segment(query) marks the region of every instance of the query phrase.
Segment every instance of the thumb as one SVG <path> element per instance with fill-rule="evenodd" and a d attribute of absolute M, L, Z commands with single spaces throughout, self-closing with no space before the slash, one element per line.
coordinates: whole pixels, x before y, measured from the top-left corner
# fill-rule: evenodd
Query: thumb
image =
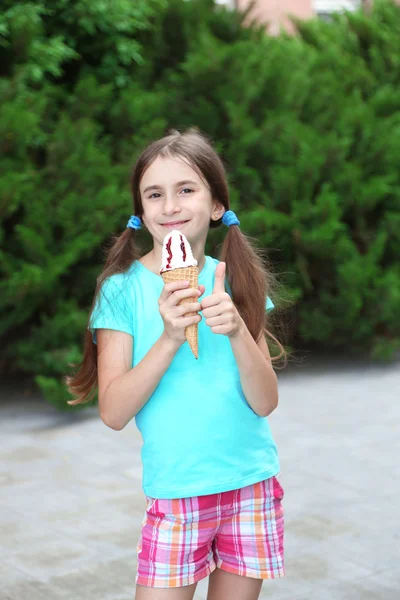
<path fill-rule="evenodd" d="M 226 263 L 222 262 L 217 265 L 215 272 L 215 280 L 214 284 L 213 293 L 224 293 L 225 291 L 225 283 Z"/>

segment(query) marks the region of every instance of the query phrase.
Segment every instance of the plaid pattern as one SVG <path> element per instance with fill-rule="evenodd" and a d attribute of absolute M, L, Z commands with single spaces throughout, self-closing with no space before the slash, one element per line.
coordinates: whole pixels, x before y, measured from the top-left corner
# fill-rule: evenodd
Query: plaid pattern
<path fill-rule="evenodd" d="M 217 567 L 234 574 L 263 579 L 284 577 L 284 513 L 281 501 L 285 494 L 276 476 L 264 481 L 236 490 L 210 495 L 171 500 L 147 498 L 147 506 L 138 547 L 138 568 L 136 584 L 157 588 L 179 587 L 192 584 L 207 576 Z"/>

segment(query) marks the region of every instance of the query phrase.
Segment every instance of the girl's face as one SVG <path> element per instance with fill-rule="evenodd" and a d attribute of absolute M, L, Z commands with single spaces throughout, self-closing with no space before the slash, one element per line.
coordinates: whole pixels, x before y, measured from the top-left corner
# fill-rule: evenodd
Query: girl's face
<path fill-rule="evenodd" d="M 166 234 L 173 229 L 178 229 L 183 232 L 191 244 L 205 243 L 209 227 L 210 220 L 217 220 L 222 217 L 225 210 L 223 205 L 213 199 L 207 183 L 184 159 L 158 156 L 144 173 L 140 185 L 140 191 L 143 208 L 143 221 L 153 238 L 155 244 L 161 245 Z"/>

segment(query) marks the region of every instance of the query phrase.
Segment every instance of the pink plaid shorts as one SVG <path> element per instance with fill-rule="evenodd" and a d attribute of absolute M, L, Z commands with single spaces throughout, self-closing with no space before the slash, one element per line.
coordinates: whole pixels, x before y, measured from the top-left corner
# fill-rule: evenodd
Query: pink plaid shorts
<path fill-rule="evenodd" d="M 136 583 L 143 586 L 158 588 L 180 587 L 192 584 L 207 576 L 217 568 L 239 575 L 261 579 L 284 577 L 284 513 L 282 503 L 284 492 L 276 476 L 240 489 L 210 495 L 171 500 L 147 498 L 147 505 L 138 546 L 138 566 Z"/>

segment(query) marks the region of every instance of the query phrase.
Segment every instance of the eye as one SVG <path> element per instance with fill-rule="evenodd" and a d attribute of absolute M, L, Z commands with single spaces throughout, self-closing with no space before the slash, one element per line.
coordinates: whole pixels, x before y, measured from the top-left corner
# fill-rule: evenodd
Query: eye
<path fill-rule="evenodd" d="M 154 199 L 152 198 L 156 199 L 161 196 L 160 193 L 156 192 L 155 192 L 149 196 L 149 199 Z"/>
<path fill-rule="evenodd" d="M 193 192 L 193 190 L 189 188 L 184 188 L 180 191 L 182 192 L 189 193 Z"/>

